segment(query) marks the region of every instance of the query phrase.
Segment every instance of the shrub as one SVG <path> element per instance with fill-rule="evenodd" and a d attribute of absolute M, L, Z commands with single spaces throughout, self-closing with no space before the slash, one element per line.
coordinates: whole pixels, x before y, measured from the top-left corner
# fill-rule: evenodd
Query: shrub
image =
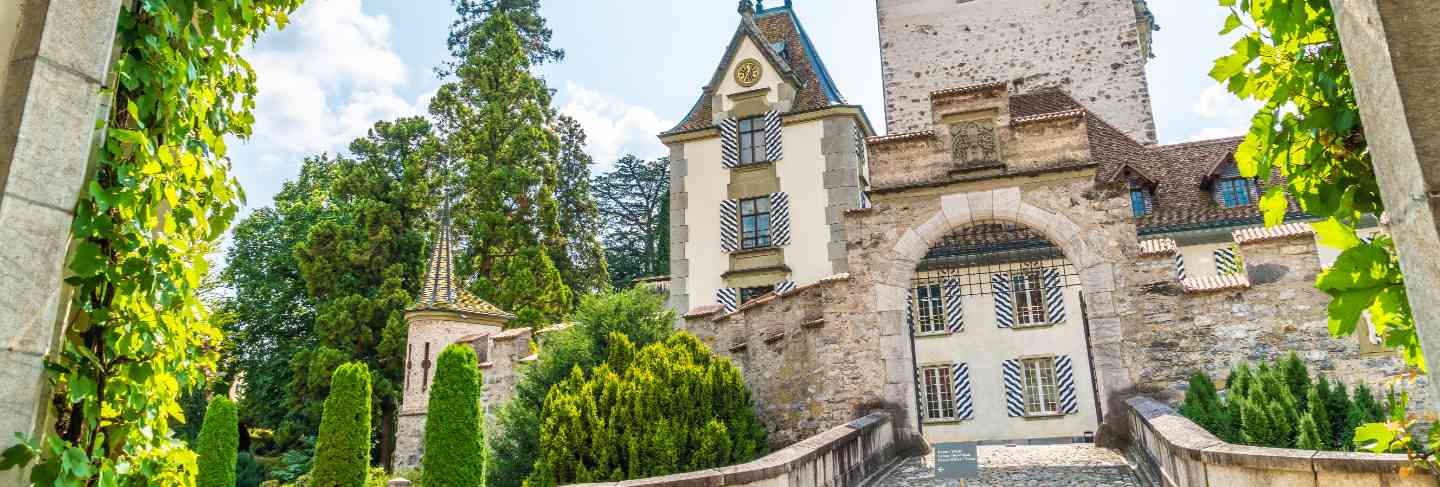
<path fill-rule="evenodd" d="M 1297 410 L 1303 411 L 1307 409 L 1306 394 L 1311 385 L 1309 374 L 1305 364 L 1295 352 L 1291 352 L 1278 368 L 1288 388 L 1291 395 L 1295 400 Z"/>
<path fill-rule="evenodd" d="M 365 363 L 353 362 L 339 366 L 333 375 L 329 395 L 324 402 L 318 442 L 311 477 L 312 485 L 319 487 L 352 487 L 361 485 L 365 482 L 369 465 L 371 420 L 371 376 Z"/>
<path fill-rule="evenodd" d="M 1321 450 L 1326 448 L 1321 441 L 1321 435 L 1318 430 L 1317 423 L 1309 413 L 1302 415 L 1299 425 L 1297 439 L 1295 447 L 1300 449 L 1311 450 Z"/>
<path fill-rule="evenodd" d="M 242 452 L 237 455 L 235 487 L 257 487 L 266 480 L 268 470 L 259 462 L 254 455 L 248 452 Z"/>
<path fill-rule="evenodd" d="M 234 487 L 236 483 L 236 473 L 238 438 L 237 414 L 234 403 L 224 396 L 216 396 L 208 405 L 201 428 L 196 441 L 198 458 L 197 463 L 198 474 L 196 482 L 197 487 Z"/>
<path fill-rule="evenodd" d="M 438 357 L 434 383 L 430 391 L 425 430 L 423 460 L 423 474 L 427 484 L 451 487 L 484 486 L 484 457 L 483 420 L 480 402 L 482 378 L 477 368 L 477 356 L 470 346 L 453 344 L 446 347 Z"/>
<path fill-rule="evenodd" d="M 1223 439 L 1235 437 L 1235 417 L 1220 399 L 1218 393 L 1212 380 L 1204 373 L 1197 372 L 1192 375 L 1185 399 L 1180 411 L 1182 415 L 1190 419 Z"/>
<path fill-rule="evenodd" d="M 1346 451 L 1353 450 L 1352 442 L 1355 425 L 1351 425 L 1349 416 L 1353 408 L 1353 404 L 1351 400 L 1345 384 L 1343 382 L 1335 381 L 1327 402 L 1327 414 L 1332 426 L 1331 431 L 1331 442 L 1332 448 Z"/>
<path fill-rule="evenodd" d="M 1306 394 L 1306 401 L 1307 407 L 1304 416 L 1309 417 L 1315 430 L 1313 439 L 1316 445 L 1314 448 L 1300 446 L 1298 447 L 1319 450 L 1330 450 L 1335 448 L 1332 442 L 1333 436 L 1327 408 L 1328 391 L 1322 392 L 1321 385 L 1325 383 L 1321 377 L 1322 381 L 1311 385 Z M 1301 443 L 1297 437 L 1297 446 Z M 1302 423 L 1302 432 L 1304 427 Z"/>
<path fill-rule="evenodd" d="M 282 454 L 279 461 L 280 467 L 272 470 L 270 476 L 283 484 L 293 482 L 301 476 L 306 474 L 312 470 L 317 439 L 313 436 L 300 437 L 298 448 L 288 450 Z"/>

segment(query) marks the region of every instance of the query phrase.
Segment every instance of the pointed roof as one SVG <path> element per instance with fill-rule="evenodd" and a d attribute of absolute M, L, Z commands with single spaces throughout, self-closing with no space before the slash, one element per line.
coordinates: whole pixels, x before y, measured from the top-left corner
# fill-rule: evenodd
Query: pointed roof
<path fill-rule="evenodd" d="M 447 218 L 439 227 L 425 277 L 423 281 L 419 299 L 411 311 L 432 310 L 441 310 L 489 316 L 507 321 L 516 318 L 513 314 L 506 312 L 466 291 L 453 275 L 452 238 Z"/>
<path fill-rule="evenodd" d="M 795 86 L 798 92 L 790 113 L 807 111 L 826 107 L 846 104 L 811 40 L 798 19 L 788 0 L 783 5 L 757 11 L 752 14 L 742 13 L 740 23 L 711 79 L 692 108 L 677 126 L 663 133 L 665 135 L 713 127 L 711 101 L 733 61 L 744 39 L 749 38 L 783 79 Z"/>

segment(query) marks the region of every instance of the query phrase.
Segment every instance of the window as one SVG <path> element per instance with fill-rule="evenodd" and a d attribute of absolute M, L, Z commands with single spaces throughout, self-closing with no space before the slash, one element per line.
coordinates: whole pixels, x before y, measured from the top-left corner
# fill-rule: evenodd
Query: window
<path fill-rule="evenodd" d="M 1055 361 L 1053 357 L 1022 359 L 1025 402 L 1027 415 L 1058 414 L 1058 394 L 1055 377 Z"/>
<path fill-rule="evenodd" d="M 738 124 L 739 142 L 739 165 L 747 165 L 768 162 L 766 153 L 764 117 L 751 117 L 739 120 Z"/>
<path fill-rule="evenodd" d="M 1041 272 L 1025 272 L 1012 276 L 1011 296 L 1015 311 L 1016 324 L 1023 325 L 1043 324 L 1047 322 Z"/>
<path fill-rule="evenodd" d="M 1216 195 L 1217 201 L 1224 207 L 1228 208 L 1248 205 L 1252 203 L 1252 195 L 1255 189 L 1255 186 L 1252 180 L 1245 178 L 1225 178 L 1219 180 L 1216 184 Z"/>
<path fill-rule="evenodd" d="M 944 324 L 945 320 L 940 283 L 920 284 L 914 290 L 915 295 L 914 312 L 916 329 L 916 333 L 933 333 L 945 331 Z"/>
<path fill-rule="evenodd" d="M 933 366 L 921 368 L 923 410 L 925 419 L 945 419 L 953 417 L 953 400 L 948 366 Z"/>
<path fill-rule="evenodd" d="M 760 287 L 749 287 L 740 289 L 740 303 L 743 304 L 773 291 L 774 286 L 762 286 Z"/>
<path fill-rule="evenodd" d="M 1148 214 L 1153 206 L 1153 196 L 1152 192 L 1149 188 L 1138 185 L 1132 185 L 1130 193 L 1132 209 L 1134 217 L 1140 217 Z"/>
<path fill-rule="evenodd" d="M 740 214 L 742 230 L 741 249 L 749 249 L 769 247 L 771 243 L 770 238 L 770 205 L 768 197 L 763 197 L 740 200 Z"/>

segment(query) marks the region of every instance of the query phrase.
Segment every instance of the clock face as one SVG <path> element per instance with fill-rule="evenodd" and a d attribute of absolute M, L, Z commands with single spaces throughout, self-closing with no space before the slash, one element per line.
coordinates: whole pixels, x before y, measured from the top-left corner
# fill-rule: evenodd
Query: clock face
<path fill-rule="evenodd" d="M 750 87 L 756 84 L 760 80 L 762 72 L 762 68 L 759 62 L 753 59 L 746 59 L 740 63 L 735 69 L 734 74 L 734 78 L 737 83 L 743 87 Z"/>

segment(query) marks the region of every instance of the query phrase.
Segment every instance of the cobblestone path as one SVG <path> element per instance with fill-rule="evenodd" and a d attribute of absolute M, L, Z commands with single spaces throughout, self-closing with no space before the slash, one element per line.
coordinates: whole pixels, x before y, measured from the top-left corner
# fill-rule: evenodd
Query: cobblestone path
<path fill-rule="evenodd" d="M 969 487 L 986 486 L 1007 487 L 1080 486 L 1146 487 L 1134 474 L 1122 456 L 1113 450 L 1099 448 L 1086 444 L 1070 445 L 1022 446 L 978 446 L 978 455 L 981 468 L 980 482 L 970 482 Z M 876 482 L 872 487 L 944 487 L 944 483 L 933 478 L 933 456 L 907 458 L 883 479 Z"/>

